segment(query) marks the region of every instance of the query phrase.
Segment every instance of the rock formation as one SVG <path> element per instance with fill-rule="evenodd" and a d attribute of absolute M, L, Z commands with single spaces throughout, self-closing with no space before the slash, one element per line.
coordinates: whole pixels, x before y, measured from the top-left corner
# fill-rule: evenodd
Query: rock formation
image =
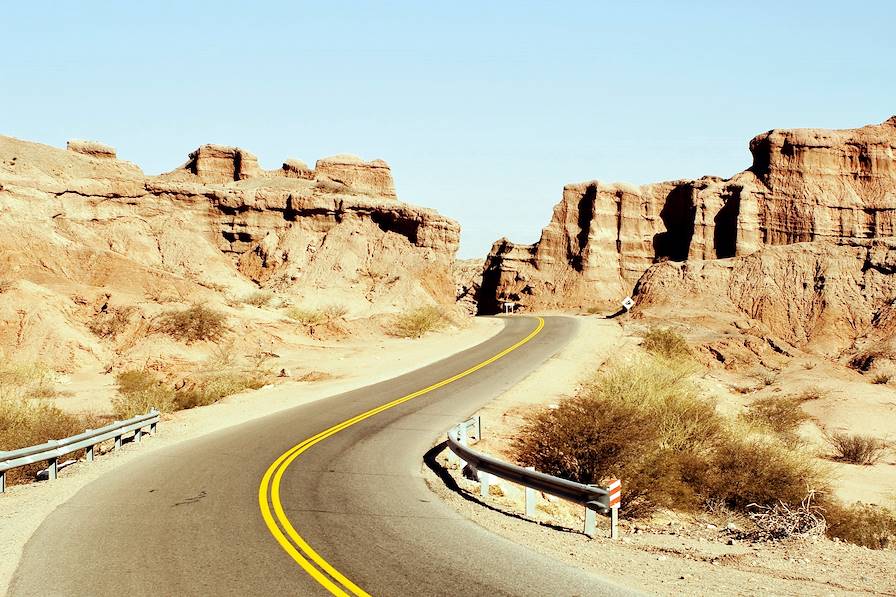
<path fill-rule="evenodd" d="M 891 237 L 896 233 L 896 116 L 881 124 L 848 130 L 773 130 L 756 137 L 749 143 L 754 165 L 728 180 L 713 177 L 659 183 L 640 186 L 591 182 L 566 186 L 550 222 L 535 245 L 516 245 L 502 238 L 493 245 L 485 266 L 479 311 L 494 312 L 502 300 L 516 301 L 529 308 L 612 308 L 628 295 L 642 274 L 654 263 L 733 258 L 748 255 L 767 246 L 826 240 L 836 243 L 849 243 Z"/>
<path fill-rule="evenodd" d="M 348 156 L 321 159 L 314 170 L 293 159 L 278 170 L 263 171 L 252 153 L 233 147 L 206 144 L 193 151 L 184 166 L 161 176 L 146 176 L 136 165 L 116 159 L 114 149 L 90 142 L 69 142 L 68 151 L 0 136 L 0 351 L 11 348 L 24 359 L 53 353 L 69 369 L 91 357 L 81 313 L 97 296 L 112 293 L 113 299 L 133 304 L 158 293 L 181 295 L 182 301 L 201 300 L 208 288 L 221 288 L 242 295 L 264 287 L 283 291 L 294 303 L 315 305 L 344 304 L 356 315 L 382 313 L 427 303 L 455 304 L 455 287 L 452 270 L 459 239 L 459 224 L 427 209 L 398 202 L 389 168 L 382 160 L 367 162 Z"/>

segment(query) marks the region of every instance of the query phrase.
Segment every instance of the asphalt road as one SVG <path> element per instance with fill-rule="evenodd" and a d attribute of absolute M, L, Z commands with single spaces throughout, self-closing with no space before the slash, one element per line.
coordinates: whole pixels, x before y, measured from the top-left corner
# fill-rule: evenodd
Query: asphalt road
<path fill-rule="evenodd" d="M 463 372 L 526 337 L 537 325 L 535 317 L 513 317 L 496 337 L 468 350 L 394 379 L 305 405 L 156 451 L 91 483 L 51 514 L 28 543 L 9 590 L 12 596 L 195 595 L 330 595 L 329 591 L 303 570 L 275 539 L 260 513 L 259 485 L 270 465 L 297 443 L 354 416 Z M 427 488 L 421 472 L 423 456 L 451 426 L 537 368 L 569 340 L 577 323 L 571 318 L 549 317 L 543 330 L 524 345 L 476 372 L 347 427 L 311 447 L 285 469 L 279 488 L 285 516 L 312 549 L 365 592 L 375 596 L 457 595 L 614 595 L 626 594 L 598 577 L 536 553 L 486 531 L 445 505 Z"/>

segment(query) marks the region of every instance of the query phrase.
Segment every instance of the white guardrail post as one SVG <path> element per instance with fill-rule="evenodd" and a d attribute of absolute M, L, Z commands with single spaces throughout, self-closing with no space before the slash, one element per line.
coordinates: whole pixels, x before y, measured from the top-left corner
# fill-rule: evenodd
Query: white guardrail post
<path fill-rule="evenodd" d="M 593 538 L 596 534 L 596 518 L 598 513 L 608 516 L 610 520 L 610 538 L 618 539 L 618 513 L 621 501 L 621 481 L 614 479 L 604 488 L 597 485 L 586 485 L 537 471 L 532 467 L 521 467 L 475 451 L 468 447 L 470 436 L 480 439 L 482 435 L 481 418 L 475 417 L 453 427 L 448 433 L 449 458 L 457 458 L 461 464 L 461 471 L 465 465 L 473 474 L 473 479 L 479 481 L 480 496 L 487 497 L 494 477 L 501 478 L 525 487 L 525 515 L 534 519 L 536 512 L 536 502 L 539 492 L 550 494 L 585 506 L 584 534 Z"/>
<path fill-rule="evenodd" d="M 6 471 L 26 465 L 42 462 L 47 462 L 46 475 L 49 480 L 55 480 L 58 475 L 58 470 L 74 460 L 64 462 L 60 465 L 59 458 L 84 448 L 86 460 L 92 463 L 95 457 L 95 447 L 105 441 L 114 439 L 115 450 L 122 446 L 122 436 L 133 431 L 134 442 L 141 442 L 144 428 L 149 428 L 151 433 L 155 433 L 156 426 L 160 419 L 160 412 L 153 407 L 148 413 L 136 416 L 126 420 L 114 422 L 99 429 L 89 429 L 80 434 L 60 440 L 51 440 L 43 444 L 9 451 L 0 451 L 0 494 L 6 491 Z"/>

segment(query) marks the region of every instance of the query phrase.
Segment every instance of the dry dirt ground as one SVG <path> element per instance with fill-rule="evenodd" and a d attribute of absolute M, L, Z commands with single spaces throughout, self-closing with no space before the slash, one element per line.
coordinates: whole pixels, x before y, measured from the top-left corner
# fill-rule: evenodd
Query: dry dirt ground
<path fill-rule="evenodd" d="M 60 470 L 58 480 L 9 487 L 0 498 L 0 594 L 4 594 L 27 540 L 50 513 L 89 482 L 129 462 L 132 458 L 164 447 L 294 406 L 337 394 L 397 376 L 478 344 L 499 332 L 503 326 L 500 320 L 476 318 L 466 327 L 428 335 L 416 340 L 378 337 L 330 342 L 309 341 L 304 349 L 282 352 L 280 365 L 320 371 L 330 375 L 330 379 L 314 382 L 287 381 L 228 397 L 212 405 L 165 415 L 156 435 L 146 438 L 140 445 L 126 444 L 120 451 L 103 454 L 92 464 L 78 463 Z M 89 394 L 86 389 L 97 387 L 91 379 L 84 379 L 75 395 L 58 399 L 59 403 L 70 399 L 69 407 L 78 410 L 102 410 L 108 406 L 112 388 L 106 393 Z"/>
<path fill-rule="evenodd" d="M 545 554 L 587 568 L 619 584 L 654 595 L 844 595 L 855 594 L 896 595 L 896 551 L 878 551 L 825 539 L 763 543 L 744 542 L 731 537 L 743 520 L 736 514 L 677 515 L 668 512 L 642 524 L 621 520 L 621 540 L 609 540 L 607 520 L 599 517 L 599 537 L 591 540 L 581 533 L 584 519 L 581 507 L 541 496 L 535 520 L 524 517 L 522 491 L 516 486 L 501 481 L 486 499 L 479 496 L 479 484 L 466 479 L 448 465 L 444 450 L 438 459 L 441 469 L 424 471 L 432 488 L 458 511 L 484 527 Z M 633 349 L 638 344 L 637 328 L 586 316 L 575 340 L 544 366 L 482 410 L 483 440 L 475 445 L 477 450 L 505 457 L 507 447 L 528 406 L 549 404 L 576 392 L 579 382 L 594 373 L 605 360 Z M 848 467 L 861 472 L 844 471 L 852 479 L 866 478 L 873 496 L 885 496 L 893 466 L 890 459 L 876 467 Z M 738 396 L 722 381 L 708 374 L 700 383 L 724 403 Z M 846 425 L 842 410 L 817 408 L 825 426 Z M 784 371 L 778 381 L 789 386 L 801 373 Z M 852 394 L 848 384 L 831 399 L 834 404 Z M 829 379 L 829 384 L 844 383 L 838 374 Z M 810 380 L 817 383 L 823 376 L 817 370 Z M 844 499 L 854 495 L 851 489 L 839 493 Z M 861 404 L 854 404 L 850 412 L 861 411 Z M 802 374 L 812 372 L 797 365 Z M 869 408 L 876 409 L 876 398 Z"/>

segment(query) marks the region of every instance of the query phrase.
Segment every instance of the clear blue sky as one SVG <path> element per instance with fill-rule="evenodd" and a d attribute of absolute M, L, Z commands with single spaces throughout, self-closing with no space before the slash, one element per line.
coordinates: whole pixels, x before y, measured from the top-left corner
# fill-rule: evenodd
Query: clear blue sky
<path fill-rule="evenodd" d="M 757 133 L 779 127 L 847 128 L 880 121 L 896 113 L 896 2 L 642 2 L 633 8 L 622 2 L 318 2 L 4 3 L 0 25 L 0 133 L 59 146 L 70 138 L 96 139 L 115 146 L 120 155 L 153 174 L 179 166 L 191 149 L 208 142 L 237 145 L 256 153 L 264 167 L 275 168 L 288 156 L 307 160 L 342 152 L 389 161 L 402 200 L 435 208 L 462 223 L 462 257 L 484 256 L 493 241 L 504 235 L 519 243 L 535 241 L 565 183 L 593 179 L 639 183 L 709 174 L 728 176 L 749 166 L 748 140 Z"/>

